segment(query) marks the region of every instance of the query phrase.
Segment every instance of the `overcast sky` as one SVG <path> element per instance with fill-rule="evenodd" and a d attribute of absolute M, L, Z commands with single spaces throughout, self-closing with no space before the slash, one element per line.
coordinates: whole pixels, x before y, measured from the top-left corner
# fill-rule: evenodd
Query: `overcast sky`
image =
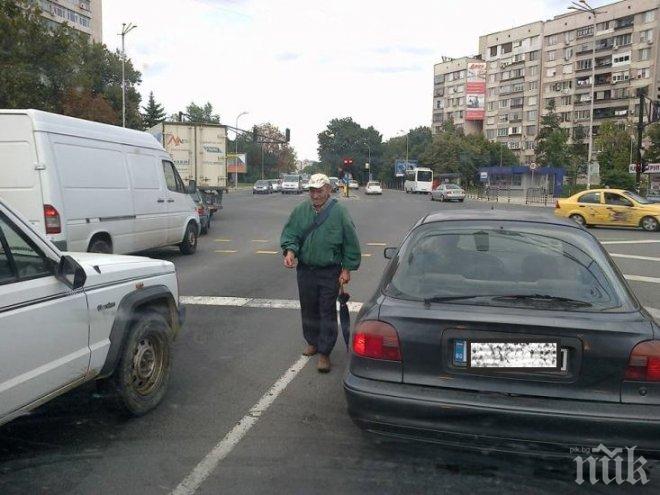
<path fill-rule="evenodd" d="M 150 90 L 170 114 L 182 110 L 192 101 L 200 104 L 210 100 L 223 123 L 234 125 L 237 113 L 249 111 L 240 121 L 241 128 L 268 121 L 282 128 L 290 127 L 294 146 L 300 159 L 317 159 L 317 136 L 332 118 L 350 116 L 364 127 L 372 125 L 387 138 L 399 134 L 399 130 L 430 124 L 432 108 L 433 64 L 440 61 L 442 55 L 457 57 L 478 53 L 478 36 L 564 13 L 569 0 L 242 0 L 104 0 L 103 5 L 103 40 L 111 48 L 120 47 L 121 22 L 131 22 L 139 26 L 125 38 L 127 54 L 144 76 L 140 89 L 145 102 Z M 593 1 L 594 7 L 607 2 Z"/>

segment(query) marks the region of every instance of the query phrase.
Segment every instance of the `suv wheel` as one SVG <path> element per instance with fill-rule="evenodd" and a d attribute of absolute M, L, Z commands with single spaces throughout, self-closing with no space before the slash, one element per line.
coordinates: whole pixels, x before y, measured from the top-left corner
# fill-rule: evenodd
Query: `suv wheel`
<path fill-rule="evenodd" d="M 117 368 L 112 376 L 102 382 L 103 388 L 111 394 L 114 406 L 124 413 L 135 416 L 144 415 L 159 404 L 165 395 L 169 381 L 171 366 L 171 333 L 169 325 L 163 315 L 153 310 L 137 313 L 137 320 L 131 328 L 120 357 Z"/>
<path fill-rule="evenodd" d="M 196 225 L 192 223 L 189 223 L 186 229 L 183 241 L 179 245 L 180 250 L 182 254 L 187 255 L 194 254 L 196 250 L 197 246 L 197 242 L 198 238 Z"/>

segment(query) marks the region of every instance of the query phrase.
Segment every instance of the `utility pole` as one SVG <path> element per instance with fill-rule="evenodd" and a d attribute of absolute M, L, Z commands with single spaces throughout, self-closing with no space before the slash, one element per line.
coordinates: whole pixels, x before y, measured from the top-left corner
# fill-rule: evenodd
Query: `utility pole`
<path fill-rule="evenodd" d="M 261 178 L 263 181 L 264 177 L 264 154 L 263 143 L 261 143 Z"/>
<path fill-rule="evenodd" d="M 125 36 L 131 31 L 138 26 L 131 23 L 122 23 L 122 30 L 120 34 L 121 38 L 122 52 L 122 126 L 126 128 L 126 102 L 125 104 L 126 96 L 125 73 L 125 61 L 126 57 L 125 50 Z"/>
<path fill-rule="evenodd" d="M 642 157 L 642 143 L 644 127 L 645 127 L 643 121 L 644 116 L 645 94 L 645 88 L 637 88 L 637 95 L 639 98 L 639 106 L 637 130 L 637 155 L 636 178 L 636 183 L 639 190 L 641 179 L 641 175 L 643 166 Z"/>
<path fill-rule="evenodd" d="M 238 124 L 240 117 L 249 113 L 247 111 L 243 111 L 236 117 L 235 136 L 235 152 L 234 169 L 235 189 L 238 189 L 238 136 L 239 138 Z"/>

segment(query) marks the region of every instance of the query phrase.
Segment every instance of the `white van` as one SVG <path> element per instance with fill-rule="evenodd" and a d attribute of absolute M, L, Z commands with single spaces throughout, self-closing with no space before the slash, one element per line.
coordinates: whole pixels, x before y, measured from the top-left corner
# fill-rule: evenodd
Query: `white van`
<path fill-rule="evenodd" d="M 432 169 L 419 167 L 421 168 L 416 168 L 407 170 L 406 173 L 404 187 L 406 193 L 423 193 L 428 194 L 432 192 L 433 173 Z"/>
<path fill-rule="evenodd" d="M 0 197 L 15 208 L 62 250 L 110 253 L 129 253 L 164 246 L 178 244 L 183 254 L 193 254 L 201 226 L 195 205 L 169 156 L 155 138 L 147 133 L 34 110 L 0 110 Z"/>

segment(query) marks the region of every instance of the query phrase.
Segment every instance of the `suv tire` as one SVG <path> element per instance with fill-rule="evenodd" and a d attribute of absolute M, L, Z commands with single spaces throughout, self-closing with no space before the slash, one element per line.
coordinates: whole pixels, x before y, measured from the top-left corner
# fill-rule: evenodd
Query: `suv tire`
<path fill-rule="evenodd" d="M 113 406 L 121 412 L 133 416 L 141 416 L 153 409 L 162 401 L 168 386 L 171 367 L 171 329 L 164 316 L 154 310 L 138 311 L 136 320 L 131 327 L 121 353 L 117 367 L 112 375 L 101 382 L 101 389 L 110 394 Z"/>

